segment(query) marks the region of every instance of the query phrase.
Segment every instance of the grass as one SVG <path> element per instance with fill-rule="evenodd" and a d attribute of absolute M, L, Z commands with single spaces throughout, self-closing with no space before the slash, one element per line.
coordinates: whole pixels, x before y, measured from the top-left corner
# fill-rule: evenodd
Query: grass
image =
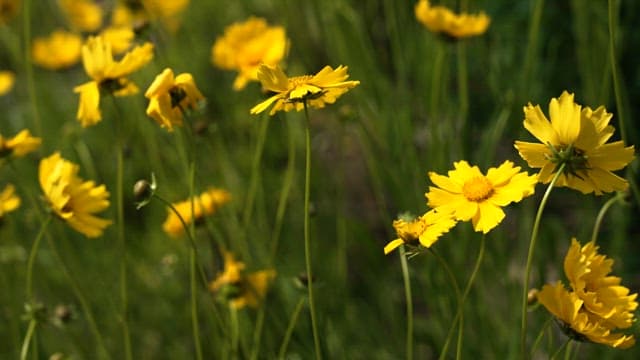
<path fill-rule="evenodd" d="M 153 24 L 145 35 L 156 44 L 155 60 L 131 77 L 142 88 L 139 95 L 103 102 L 103 122 L 85 129 L 76 121 L 77 97 L 72 88 L 88 79 L 81 65 L 56 72 L 29 65 L 24 56 L 29 39 L 66 25 L 54 1 L 23 1 L 22 12 L 0 28 L 0 68 L 16 72 L 15 89 L 1 98 L 0 133 L 7 138 L 25 127 L 44 139 L 40 150 L 26 157 L 1 164 L 0 185 L 15 184 L 23 203 L 19 209 L 2 217 L 0 226 L 0 358 L 18 358 L 29 323 L 23 320 L 28 255 L 45 215 L 37 174 L 38 160 L 56 151 L 80 165 L 80 176 L 108 186 L 112 203 L 104 217 L 117 220 L 117 140 L 123 143 L 123 210 L 126 256 L 122 252 L 115 223 L 98 239 L 87 239 L 56 218 L 49 225 L 34 262 L 33 285 L 35 298 L 46 307 L 49 319 L 59 305 L 71 310 L 70 320 L 62 324 L 50 321 L 39 323 L 29 354 L 42 359 L 59 352 L 71 358 L 126 358 L 122 331 L 121 260 L 126 268 L 127 322 L 133 359 L 195 359 L 191 301 L 196 301 L 202 358 L 314 358 L 315 351 L 306 290 L 295 281 L 306 272 L 304 240 L 305 117 L 303 112 L 250 116 L 249 109 L 265 98 L 257 82 L 236 93 L 231 87 L 235 74 L 211 66 L 211 45 L 230 23 L 255 15 L 285 27 L 291 43 L 285 63 L 289 75 L 314 73 L 326 65 L 348 65 L 350 78 L 362 82 L 326 109 L 309 111 L 311 138 L 310 243 L 315 281 L 313 287 L 321 352 L 326 359 L 393 359 L 406 357 L 407 327 L 405 288 L 399 255 L 383 255 L 383 246 L 396 235 L 391 224 L 400 212 L 424 213 L 429 170 L 443 174 L 462 158 L 485 169 L 509 160 L 527 169 L 512 145 L 515 140 L 532 141 L 522 126 L 522 107 L 531 101 L 546 110 L 548 101 L 565 90 L 575 92 L 577 102 L 593 108 L 603 104 L 613 114 L 617 140 L 624 132 L 626 144 L 637 144 L 638 53 L 639 36 L 635 30 L 639 5 L 632 1 L 611 1 L 612 17 L 605 2 L 505 1 L 441 1 L 452 8 L 465 5 L 470 12 L 485 11 L 493 19 L 487 34 L 457 43 L 444 41 L 415 21 L 412 1 L 320 1 L 254 0 L 239 2 L 191 1 L 175 34 Z M 509 207 L 505 221 L 487 235 L 483 262 L 465 301 L 462 358 L 518 358 L 522 283 L 533 220 L 545 186 L 538 184 L 535 195 Z M 261 308 L 231 311 L 200 285 L 190 299 L 190 245 L 187 238 L 172 240 L 161 229 L 168 209 L 157 200 L 137 211 L 131 188 L 138 179 L 148 179 L 153 171 L 157 179 L 157 194 L 171 202 L 180 201 L 213 185 L 230 191 L 234 199 L 195 230 L 198 259 L 210 281 L 222 270 L 221 245 L 239 255 L 250 272 L 272 267 L 279 273 Z M 439 357 L 457 310 L 456 290 L 438 258 L 446 260 L 461 290 L 466 286 L 480 248 L 480 235 L 464 222 L 434 245 L 438 257 L 426 252 L 408 260 L 413 312 L 413 356 L 420 359 Z M 615 195 L 587 196 L 563 187 L 552 192 L 542 220 L 530 278 L 533 288 L 563 278 L 562 261 L 572 235 L 586 243 L 601 205 Z M 170 134 L 145 115 L 144 90 L 165 67 L 192 73 L 208 104 L 190 119 L 192 136 L 182 136 L 181 128 Z M 613 205 L 604 220 L 599 241 L 602 252 L 616 260 L 614 271 L 634 293 L 640 289 L 636 218 L 638 214 L 638 193 L 622 204 Z M 571 347 L 576 358 L 636 358 L 638 347 L 623 351 L 585 343 Z M 536 356 L 549 357 L 564 343 L 564 337 L 552 323 L 537 347 Z M 530 347 L 550 316 L 542 306 L 530 311 L 527 336 Z M 195 179 L 191 189 L 186 152 L 195 148 Z M 638 179 L 636 160 L 622 173 L 630 180 Z M 455 336 L 446 359 L 456 354 Z M 626 332 L 638 334 L 637 324 Z M 122 124 L 118 137 L 115 119 Z"/>

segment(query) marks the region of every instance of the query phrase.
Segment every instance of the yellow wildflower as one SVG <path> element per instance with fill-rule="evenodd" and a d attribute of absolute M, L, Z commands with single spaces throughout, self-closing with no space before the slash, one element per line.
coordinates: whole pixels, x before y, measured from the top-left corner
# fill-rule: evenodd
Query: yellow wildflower
<path fill-rule="evenodd" d="M 539 106 L 527 105 L 524 109 L 525 116 L 524 127 L 542 143 L 542 144 L 516 141 L 515 146 L 522 158 L 533 168 L 541 168 L 538 178 L 541 183 L 549 183 L 561 164 L 566 165 L 556 184 L 558 186 L 566 186 L 580 191 L 585 194 L 593 192 L 597 195 L 608 192 L 625 190 L 628 186 L 627 181 L 611 172 L 624 168 L 634 157 L 634 146 L 625 147 L 623 141 L 607 142 L 614 132 L 614 128 L 609 123 L 612 117 L 602 105 L 593 111 L 590 107 L 583 108 L 574 101 L 574 95 L 565 91 L 559 98 L 553 98 L 549 106 L 550 122 L 545 116 Z"/>
<path fill-rule="evenodd" d="M 90 0 L 58 0 L 58 4 L 67 18 L 72 28 L 80 31 L 89 32 L 93 32 L 99 29 L 102 25 L 103 9 L 97 4 Z"/>
<path fill-rule="evenodd" d="M 415 6 L 415 15 L 418 20 L 431 31 L 435 33 L 440 33 L 455 39 L 480 35 L 485 33 L 490 23 L 490 19 L 483 11 L 477 15 L 463 14 L 457 15 L 449 9 L 443 6 L 431 6 L 428 0 L 420 0 Z"/>
<path fill-rule="evenodd" d="M 431 210 L 423 215 L 412 220 L 397 219 L 393 222 L 393 226 L 396 231 L 398 238 L 388 243 L 384 248 L 384 253 L 387 254 L 394 250 L 401 245 L 406 244 L 414 246 L 419 244 L 427 248 L 431 247 L 439 238 L 443 234 L 449 231 L 456 223 L 451 213 L 442 213 Z"/>
<path fill-rule="evenodd" d="M 245 264 L 236 260 L 233 254 L 229 252 L 224 252 L 224 271 L 217 276 L 215 280 L 210 283 L 209 289 L 223 299 L 229 302 L 229 306 L 236 309 L 242 308 L 246 306 L 257 307 L 265 296 L 270 283 L 276 275 L 276 271 L 272 269 L 259 271 L 248 274 L 244 274 Z"/>
<path fill-rule="evenodd" d="M 0 25 L 8 23 L 17 13 L 20 7 L 21 1 L 17 0 L 0 0 Z"/>
<path fill-rule="evenodd" d="M 357 81 L 344 81 L 349 77 L 347 73 L 348 67 L 340 65 L 335 70 L 329 66 L 325 66 L 321 71 L 314 75 L 307 75 L 288 78 L 279 67 L 273 68 L 262 64 L 258 71 L 258 78 L 265 89 L 277 93 L 266 100 L 255 106 L 250 110 L 250 114 L 257 114 L 265 110 L 270 106 L 275 103 L 270 112 L 270 116 L 281 110 L 287 112 L 293 110 L 300 111 L 304 109 L 304 103 L 313 108 L 322 108 L 327 104 L 333 104 L 342 94 L 361 83 Z"/>
<path fill-rule="evenodd" d="M 182 125 L 183 119 L 183 113 L 188 109 L 195 109 L 200 101 L 205 99 L 198 89 L 191 74 L 187 73 L 180 74 L 174 78 L 174 73 L 170 68 L 166 68 L 161 74 L 157 76 L 146 92 L 145 95 L 150 101 L 146 111 L 147 115 L 153 117 L 161 126 L 169 131 L 173 131 L 173 125 Z"/>
<path fill-rule="evenodd" d="M 0 219 L 7 213 L 13 211 L 19 207 L 21 202 L 20 198 L 15 194 L 15 187 L 10 184 L 5 186 L 4 190 L 0 192 Z"/>
<path fill-rule="evenodd" d="M 41 145 L 41 138 L 31 136 L 29 130 L 24 129 L 12 138 L 4 138 L 0 134 L 0 158 L 7 156 L 21 157 L 36 150 Z"/>
<path fill-rule="evenodd" d="M 75 87 L 73 92 L 80 93 L 80 98 L 77 116 L 83 127 L 94 125 L 102 119 L 99 106 L 101 90 L 110 92 L 116 96 L 125 96 L 134 94 L 138 92 L 137 86 L 125 77 L 147 64 L 153 57 L 153 46 L 150 42 L 134 48 L 130 51 L 118 62 L 113 60 L 111 45 L 100 36 L 96 37 L 90 37 L 82 49 L 83 64 L 86 72 L 93 80 Z"/>
<path fill-rule="evenodd" d="M 82 39 L 79 35 L 62 30 L 56 30 L 49 36 L 34 39 L 32 46 L 32 58 L 34 63 L 45 68 L 52 70 L 56 70 L 66 68 L 72 66 L 78 62 L 81 55 Z"/>
<path fill-rule="evenodd" d="M 225 190 L 216 188 L 211 188 L 193 199 L 193 205 L 194 213 L 191 212 L 192 207 L 192 203 L 190 199 L 178 203 L 172 204 L 188 226 L 193 222 L 197 224 L 203 220 L 205 216 L 212 215 L 223 205 L 231 200 L 231 194 Z M 172 237 L 176 237 L 181 236 L 184 232 L 184 228 L 178 216 L 173 210 L 168 209 L 168 215 L 163 225 L 163 230 Z"/>
<path fill-rule="evenodd" d="M 465 160 L 454 163 L 455 170 L 449 171 L 448 177 L 429 172 L 430 180 L 438 187 L 429 187 L 429 192 L 425 194 L 428 200 L 428 206 L 444 213 L 451 212 L 458 221 L 472 221 L 475 231 L 486 233 L 498 225 L 505 218 L 505 213 L 501 208 L 513 202 L 518 202 L 534 193 L 534 188 L 537 181 L 536 176 L 530 176 L 525 172 L 519 172 L 521 167 L 515 167 L 512 162 L 506 161 L 497 168 L 490 168 L 485 177 L 476 165 L 472 167 Z"/>
<path fill-rule="evenodd" d="M 159 21 L 164 27 L 173 32 L 177 30 L 180 24 L 180 18 L 181 14 L 189 4 L 190 0 L 174 0 L 170 1 L 162 0 L 130 0 L 128 1 L 121 1 L 115 8 L 113 13 L 112 22 L 115 25 L 120 25 L 137 27 L 150 21 Z"/>
<path fill-rule="evenodd" d="M 135 33 L 131 27 L 119 26 L 109 26 L 101 31 L 100 35 L 104 40 L 105 42 L 110 44 L 112 48 L 112 52 L 115 54 L 119 54 L 123 53 L 130 48 L 135 37 Z"/>
<path fill-rule="evenodd" d="M 79 166 L 64 159 L 57 152 L 41 160 L 39 167 L 39 181 L 49 207 L 58 217 L 66 222 L 72 228 L 88 237 L 96 237 L 101 236 L 105 228 L 113 222 L 93 215 L 104 210 L 109 206 L 109 193 L 104 185 L 97 186 L 93 181 L 85 181 L 78 177 Z"/>
<path fill-rule="evenodd" d="M 223 36 L 216 39 L 211 51 L 211 60 L 214 65 L 225 70 L 237 70 L 238 74 L 233 85 L 233 90 L 240 90 L 244 88 L 248 81 L 258 81 L 258 69 L 262 63 L 270 67 L 276 67 L 287 53 L 288 41 L 286 37 L 284 28 L 279 26 L 269 26 L 264 18 L 250 17 L 247 21 L 235 23 L 225 28 Z"/>
<path fill-rule="evenodd" d="M 0 96 L 2 96 L 9 92 L 13 87 L 15 82 L 15 75 L 13 72 L 9 71 L 0 71 Z"/>

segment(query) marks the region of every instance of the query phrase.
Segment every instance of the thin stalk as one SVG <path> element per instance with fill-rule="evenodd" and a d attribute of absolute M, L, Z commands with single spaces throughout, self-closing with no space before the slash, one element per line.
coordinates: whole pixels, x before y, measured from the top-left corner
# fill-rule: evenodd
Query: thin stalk
<path fill-rule="evenodd" d="M 610 207 L 618 201 L 622 201 L 624 198 L 624 193 L 618 192 L 615 196 L 610 199 L 603 205 L 598 214 L 595 222 L 592 234 L 591 240 L 595 245 L 598 235 L 603 219 Z"/>
<path fill-rule="evenodd" d="M 185 231 L 190 234 L 191 244 L 189 255 L 190 261 L 190 302 L 191 308 L 192 330 L 194 341 L 194 346 L 197 360 L 203 360 L 198 312 L 196 276 L 198 259 L 197 256 L 197 249 L 195 241 L 195 220 L 193 220 Z M 191 218 L 194 219 L 195 213 L 194 185 L 195 181 L 195 168 L 194 151 L 191 151 L 189 165 L 188 164 L 189 184 L 189 195 L 191 211 Z"/>
<path fill-rule="evenodd" d="M 542 14 L 544 7 L 544 0 L 536 0 L 533 11 L 531 14 L 528 37 L 527 46 L 525 54 L 523 69 L 522 74 L 523 78 L 518 98 L 519 104 L 525 95 L 525 91 L 530 88 L 531 74 L 535 65 L 533 62 L 535 57 L 534 54 L 538 45 L 538 36 L 540 32 L 540 27 Z"/>
<path fill-rule="evenodd" d="M 25 335 L 21 349 L 20 358 L 20 360 L 26 360 L 27 358 L 28 352 L 32 337 L 34 336 L 37 324 L 37 320 L 34 318 L 30 320 L 27 331 Z"/>
<path fill-rule="evenodd" d="M 556 359 L 559 354 L 566 348 L 567 348 L 571 341 L 571 338 L 567 338 L 567 339 L 554 353 L 550 358 L 551 360 Z"/>
<path fill-rule="evenodd" d="M 572 358 L 573 346 L 575 342 L 571 341 L 569 341 L 566 347 L 564 356 L 564 360 L 568 360 Z"/>
<path fill-rule="evenodd" d="M 34 118 L 35 133 L 39 136 L 43 134 L 37 103 L 37 96 L 35 87 L 35 83 L 33 71 L 33 63 L 31 57 L 31 0 L 25 0 L 22 8 L 23 14 L 23 43 L 25 71 L 27 80 L 27 86 L 31 107 L 32 114 Z"/>
<path fill-rule="evenodd" d="M 310 189 L 311 167 L 311 151 L 310 128 L 310 118 L 309 118 L 307 102 L 303 102 L 306 122 L 305 131 L 305 150 L 306 154 L 305 161 L 305 183 L 304 206 L 304 239 L 305 257 L 306 269 L 308 281 L 307 286 L 308 292 L 310 313 L 315 352 L 316 360 L 322 359 L 316 316 L 315 305 L 313 294 L 313 288 L 314 280 L 312 272 L 310 239 L 309 232 L 309 207 Z"/>
<path fill-rule="evenodd" d="M 234 359 L 239 358 L 239 326 L 237 314 L 237 310 L 233 307 L 229 307 L 230 324 L 231 330 L 231 353 Z"/>
<path fill-rule="evenodd" d="M 256 147 L 252 164 L 251 177 L 245 206 L 243 216 L 243 223 L 245 228 L 249 225 L 251 218 L 256 194 L 260 177 L 260 166 L 265 143 L 266 141 L 267 133 L 269 122 L 269 117 L 261 122 Z"/>
<path fill-rule="evenodd" d="M 546 203 L 555 184 L 563 172 L 566 164 L 564 163 L 560 165 L 560 166 L 548 186 L 541 201 L 535 218 L 531 236 L 526 265 L 522 299 L 522 313 L 520 347 L 521 356 L 523 359 L 526 352 L 526 338 L 527 316 L 527 304 L 530 275 L 534 251 L 541 219 Z"/>
<path fill-rule="evenodd" d="M 261 335 L 264 323 L 265 313 L 265 307 L 261 306 L 258 313 L 255 327 L 253 337 L 253 344 L 251 352 L 250 359 L 257 360 L 260 349 L 260 345 Z"/>
<path fill-rule="evenodd" d="M 285 333 L 281 346 L 280 346 L 277 358 L 280 359 L 284 359 L 289 342 L 296 324 L 304 302 L 304 298 L 301 298 L 296 305 L 293 312 Z"/>
<path fill-rule="evenodd" d="M 45 234 L 47 227 L 51 221 L 54 215 L 49 214 L 42 223 L 39 231 L 35 239 L 30 252 L 27 264 L 26 281 L 26 297 L 29 302 L 33 300 L 33 268 L 37 252 L 44 234 Z"/>
<path fill-rule="evenodd" d="M 608 0 L 608 21 L 609 43 L 609 54 L 614 90 L 614 94 L 616 102 L 616 106 L 618 113 L 619 126 L 621 134 L 621 138 L 624 143 L 628 143 L 628 139 L 625 124 L 625 115 L 623 110 L 622 93 L 621 85 L 618 76 L 618 72 L 616 60 L 615 45 L 616 10 L 616 4 L 614 0 Z"/>
<path fill-rule="evenodd" d="M 406 358 L 409 360 L 413 359 L 413 305 L 412 298 L 411 283 L 405 250 L 404 246 L 400 246 L 399 252 L 401 264 L 404 287 L 405 294 L 406 310 L 407 321 L 406 328 L 407 333 L 406 342 Z"/>
<path fill-rule="evenodd" d="M 458 283 L 451 269 L 445 259 L 437 252 L 433 248 L 429 248 L 430 252 L 433 254 L 444 269 L 448 276 L 450 280 L 456 296 L 456 302 L 459 309 L 462 297 Z M 444 359 L 447 353 L 448 348 L 453 335 L 453 330 L 455 329 L 457 322 L 455 317 L 447 334 L 447 338 L 446 339 L 439 357 L 440 360 Z"/>
<path fill-rule="evenodd" d="M 459 122 L 455 134 L 460 134 L 462 141 L 456 141 L 456 143 L 459 147 L 457 157 L 464 158 L 464 147 L 466 136 L 465 134 L 467 117 L 469 105 L 468 84 L 467 58 L 466 55 L 466 45 L 463 41 L 457 42 L 457 66 L 458 96 Z"/>
<path fill-rule="evenodd" d="M 532 358 L 534 353 L 534 352 L 544 336 L 544 334 L 547 330 L 551 324 L 553 320 L 553 317 L 549 317 L 549 318 L 544 324 L 534 342 L 532 346 L 530 354 Z"/>

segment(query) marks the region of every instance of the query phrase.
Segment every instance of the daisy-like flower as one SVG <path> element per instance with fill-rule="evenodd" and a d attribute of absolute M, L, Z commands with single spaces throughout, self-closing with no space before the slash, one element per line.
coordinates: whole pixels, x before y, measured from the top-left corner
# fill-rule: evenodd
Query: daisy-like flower
<path fill-rule="evenodd" d="M 128 96 L 138 92 L 138 87 L 125 77 L 147 64 L 153 57 L 153 46 L 150 42 L 136 47 L 126 54 L 121 60 L 116 62 L 113 58 L 111 45 L 99 36 L 89 38 L 87 42 L 82 48 L 83 64 L 86 72 L 93 80 L 75 87 L 73 91 L 80 94 L 80 99 L 77 117 L 83 127 L 94 125 L 101 120 L 101 114 L 99 106 L 101 91 L 109 92 L 116 96 Z"/>
<path fill-rule="evenodd" d="M 15 194 L 15 187 L 9 183 L 0 193 L 0 219 L 6 214 L 16 209 L 20 206 L 21 202 L 20 198 Z"/>
<path fill-rule="evenodd" d="M 609 276 L 614 261 L 597 253 L 597 246 L 591 242 L 582 247 L 576 240 L 572 238 L 572 243 L 564 262 L 564 269 L 573 291 L 566 290 L 564 285 L 559 281 L 552 285 L 545 285 L 538 294 L 538 301 L 550 312 L 556 317 L 563 331 L 574 340 L 595 342 L 622 349 L 629 348 L 635 344 L 634 336 L 621 333 L 615 330 L 630 328 L 635 321 L 634 312 L 638 306 L 636 299 L 637 294 L 629 295 L 629 289 L 620 285 L 621 279 L 613 276 Z"/>
<path fill-rule="evenodd" d="M 485 33 L 490 23 L 490 19 L 483 11 L 477 15 L 463 14 L 457 15 L 449 9 L 443 6 L 431 6 L 428 0 L 420 0 L 415 6 L 415 16 L 420 22 L 432 32 L 442 34 L 453 39 L 476 36 Z"/>
<path fill-rule="evenodd" d="M 217 276 L 216 279 L 209 284 L 209 289 L 221 299 L 227 301 L 231 308 L 240 309 L 246 306 L 253 307 L 257 307 L 265 296 L 269 285 L 276 275 L 276 271 L 272 269 L 264 270 L 246 274 L 244 273 L 245 263 L 236 260 L 233 254 L 229 252 L 224 252 L 224 271 Z"/>
<path fill-rule="evenodd" d="M 231 200 L 231 194 L 226 190 L 215 188 L 211 188 L 194 198 L 193 205 L 194 213 L 191 212 L 192 204 L 190 199 L 178 203 L 172 204 L 187 225 L 193 222 L 197 224 L 201 222 L 205 216 L 213 215 L 221 206 L 227 203 Z M 184 228 L 180 219 L 173 210 L 168 209 L 168 215 L 163 225 L 163 230 L 172 237 L 178 237 L 184 234 Z"/>
<path fill-rule="evenodd" d="M 69 22 L 72 28 L 80 31 L 89 32 L 93 32 L 99 29 L 102 24 L 103 11 L 101 7 L 93 1 L 89 0 L 58 0 L 59 6 Z"/>
<path fill-rule="evenodd" d="M 448 232 L 456 223 L 451 213 L 442 213 L 431 210 L 421 216 L 414 219 L 405 219 L 401 218 L 393 221 L 393 226 L 396 231 L 398 237 L 387 244 L 384 248 L 384 253 L 388 254 L 401 245 L 406 244 L 410 246 L 415 246 L 420 245 L 427 248 L 431 247 L 439 238 L 443 234 Z"/>
<path fill-rule="evenodd" d="M 157 76 L 146 92 L 145 95 L 150 101 L 146 111 L 147 115 L 155 119 L 161 126 L 169 131 L 173 131 L 173 125 L 182 125 L 183 121 L 183 113 L 189 109 L 196 109 L 200 101 L 205 99 L 198 89 L 191 74 L 187 73 L 183 73 L 174 77 L 174 73 L 170 68 L 166 68 L 161 74 Z"/>
<path fill-rule="evenodd" d="M 287 53 L 288 41 L 283 27 L 277 26 L 269 26 L 264 18 L 250 17 L 247 21 L 235 23 L 225 28 L 224 35 L 216 39 L 211 51 L 211 59 L 213 64 L 221 69 L 238 71 L 238 75 L 235 80 L 233 86 L 233 90 L 242 90 L 249 81 L 258 81 L 258 69 L 262 63 L 270 67 L 276 67 Z"/>
<path fill-rule="evenodd" d="M 82 39 L 79 35 L 62 30 L 56 30 L 46 37 L 40 37 L 33 40 L 32 47 L 32 59 L 34 63 L 47 69 L 56 70 L 67 68 L 76 64 L 79 60 L 81 55 Z"/>
<path fill-rule="evenodd" d="M 113 222 L 97 217 L 93 214 L 104 211 L 109 205 L 109 193 L 104 185 L 97 186 L 93 181 L 85 181 L 78 176 L 79 166 L 64 159 L 57 152 L 41 160 L 39 167 L 39 181 L 49 207 L 58 217 L 63 220 L 72 228 L 88 237 L 92 238 L 101 236 L 105 228 Z"/>
<path fill-rule="evenodd" d="M 29 130 L 25 129 L 11 138 L 5 138 L 0 134 L 0 158 L 8 156 L 21 157 L 36 150 L 41 145 L 41 138 L 31 136 Z"/>
<path fill-rule="evenodd" d="M 130 48 L 135 37 L 135 32 L 131 27 L 121 26 L 110 26 L 100 31 L 100 36 L 103 37 L 104 41 L 110 44 L 112 48 L 112 52 L 115 54 L 121 54 Z"/>
<path fill-rule="evenodd" d="M 522 158 L 533 168 L 540 168 L 539 181 L 543 183 L 549 183 L 561 164 L 565 164 L 564 170 L 555 185 L 569 187 L 585 194 L 593 192 L 599 196 L 604 192 L 623 191 L 628 187 L 627 181 L 611 172 L 623 168 L 634 159 L 634 146 L 625 147 L 623 141 L 607 142 L 614 133 L 614 127 L 608 124 L 613 116 L 602 106 L 594 110 L 588 107 L 583 108 L 574 101 L 574 95 L 564 91 L 559 98 L 554 98 L 550 101 L 549 108 L 550 122 L 546 117 L 538 105 L 534 106 L 528 104 L 524 109 L 525 116 L 524 125 L 527 130 L 542 143 L 535 143 L 516 141 L 515 146 Z"/>
<path fill-rule="evenodd" d="M 142 26 L 150 21 L 158 21 L 166 28 L 172 32 L 177 30 L 181 22 L 180 18 L 182 13 L 189 4 L 190 0 L 174 0 L 170 1 L 162 0 L 127 0 L 125 1 L 120 1 L 113 11 L 112 23 L 117 26 L 132 26 L 137 27 Z"/>
<path fill-rule="evenodd" d="M 13 87 L 15 82 L 15 75 L 13 72 L 9 71 L 0 71 L 0 96 L 2 96 L 9 92 Z"/>
<path fill-rule="evenodd" d="M 258 114 L 265 110 L 274 103 L 269 115 L 274 115 L 278 110 L 287 112 L 293 110 L 300 111 L 304 109 L 304 103 L 313 108 L 322 108 L 327 104 L 333 104 L 339 97 L 350 89 L 360 84 L 360 81 L 344 81 L 349 77 L 347 73 L 348 67 L 340 65 L 335 69 L 326 65 L 321 71 L 314 75 L 305 75 L 288 78 L 279 67 L 273 68 L 262 64 L 258 71 L 258 77 L 264 89 L 277 93 L 266 100 L 255 106 L 250 110 L 250 114 Z"/>
<path fill-rule="evenodd" d="M 464 221 L 472 220 L 474 231 L 487 233 L 499 224 L 506 215 L 501 208 L 513 202 L 520 202 L 523 198 L 533 194 L 537 179 L 534 175 L 530 176 L 525 172 L 520 172 L 520 167 L 515 167 L 512 162 L 506 161 L 497 168 L 489 168 L 487 175 L 483 175 L 477 166 L 470 166 L 465 160 L 454 163 L 455 170 L 449 171 L 447 176 L 439 175 L 433 172 L 429 173 L 430 180 L 438 187 L 429 186 L 429 192 L 425 194 L 428 201 L 428 206 L 444 213 L 452 213 L 457 220 Z"/>

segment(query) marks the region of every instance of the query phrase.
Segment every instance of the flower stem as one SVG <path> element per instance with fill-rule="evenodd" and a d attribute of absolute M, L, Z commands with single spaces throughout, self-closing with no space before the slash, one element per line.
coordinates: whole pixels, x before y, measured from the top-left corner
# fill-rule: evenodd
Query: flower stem
<path fill-rule="evenodd" d="M 567 338 L 567 339 L 557 350 L 550 358 L 551 360 L 556 359 L 561 352 L 566 349 L 567 349 L 565 352 L 565 356 L 570 350 L 570 348 L 569 347 L 572 341 L 571 338 Z"/>
<path fill-rule="evenodd" d="M 310 313 L 312 329 L 316 359 L 321 359 L 322 357 L 318 332 L 315 307 L 315 303 L 313 295 L 313 289 L 314 279 L 312 274 L 311 257 L 309 230 L 309 208 L 310 188 L 311 166 L 311 152 L 310 129 L 310 122 L 307 103 L 305 100 L 304 105 L 304 109 L 306 121 L 305 132 L 305 149 L 306 154 L 305 161 L 305 178 L 304 211 L 304 238 L 305 258 L 307 278 L 308 280 L 307 286 L 308 292 Z"/>
<path fill-rule="evenodd" d="M 23 6 L 23 39 L 25 72 L 27 80 L 27 88 L 30 100 L 32 114 L 33 116 L 35 131 L 36 135 L 43 135 L 40 117 L 37 104 L 37 97 L 34 78 L 33 65 L 31 57 L 31 10 L 32 0 L 25 0 Z"/>
<path fill-rule="evenodd" d="M 185 228 L 185 232 L 189 233 L 189 237 L 191 240 L 191 245 L 189 254 L 190 260 L 190 297 L 192 325 L 192 329 L 194 340 L 194 344 L 197 360 L 203 360 L 202 350 L 199 327 L 196 276 L 198 259 L 197 258 L 197 249 L 195 241 L 195 221 L 191 221 L 189 228 Z M 189 195 L 191 211 L 191 218 L 195 219 L 195 203 L 194 194 L 195 172 L 195 166 L 194 151 L 191 151 L 191 154 L 188 168 L 189 180 Z"/>
<path fill-rule="evenodd" d="M 407 323 L 406 352 L 406 358 L 409 360 L 413 359 L 413 305 L 412 298 L 411 283 L 405 250 L 403 244 L 399 250 L 405 294 Z"/>
<path fill-rule="evenodd" d="M 284 359 L 285 357 L 286 350 L 288 346 L 289 341 L 291 337 L 304 303 L 304 298 L 301 298 L 297 303 L 288 325 L 281 345 L 278 354 L 277 359 Z"/>
<path fill-rule="evenodd" d="M 26 360 L 28 355 L 29 347 L 31 340 L 35 333 L 35 331 L 37 324 L 37 320 L 34 318 L 32 318 L 29 323 L 27 331 L 25 335 L 21 349 L 20 358 L 20 360 Z"/>
<path fill-rule="evenodd" d="M 32 246 L 28 260 L 27 264 L 26 281 L 26 295 L 27 301 L 33 301 L 33 267 L 35 260 L 36 255 L 42 239 L 48 225 L 51 221 L 53 216 L 49 214 L 42 223 L 41 227 Z"/>
<path fill-rule="evenodd" d="M 457 306 L 460 307 L 462 297 L 460 291 L 458 283 L 451 269 L 445 259 L 437 252 L 433 248 L 429 248 L 430 252 L 434 255 L 444 269 L 448 276 L 454 289 L 456 297 Z M 453 331 L 457 322 L 457 318 L 454 319 L 449 330 L 439 358 L 441 360 L 445 358 L 451 339 L 452 339 Z"/>
<path fill-rule="evenodd" d="M 530 276 L 533 256 L 541 219 L 546 203 L 555 184 L 564 170 L 566 164 L 562 163 L 549 184 L 540 203 L 535 219 L 531 235 L 526 265 L 522 296 L 521 328 L 520 349 L 521 356 L 523 359 L 526 352 L 526 338 L 527 316 L 527 305 Z"/>
<path fill-rule="evenodd" d="M 609 53 L 615 98 L 616 102 L 616 107 L 618 110 L 618 119 L 621 136 L 621 138 L 624 143 L 628 143 L 627 133 L 625 126 L 625 117 L 623 109 L 622 92 L 619 81 L 615 50 L 615 37 L 616 15 L 616 2 L 613 0 L 608 0 L 608 22 L 609 44 Z"/>
<path fill-rule="evenodd" d="M 603 205 L 598 214 L 595 222 L 592 234 L 591 240 L 595 245 L 598 235 L 603 219 L 610 207 L 618 201 L 622 201 L 624 198 L 624 193 L 618 192 L 615 196 L 610 199 Z"/>

